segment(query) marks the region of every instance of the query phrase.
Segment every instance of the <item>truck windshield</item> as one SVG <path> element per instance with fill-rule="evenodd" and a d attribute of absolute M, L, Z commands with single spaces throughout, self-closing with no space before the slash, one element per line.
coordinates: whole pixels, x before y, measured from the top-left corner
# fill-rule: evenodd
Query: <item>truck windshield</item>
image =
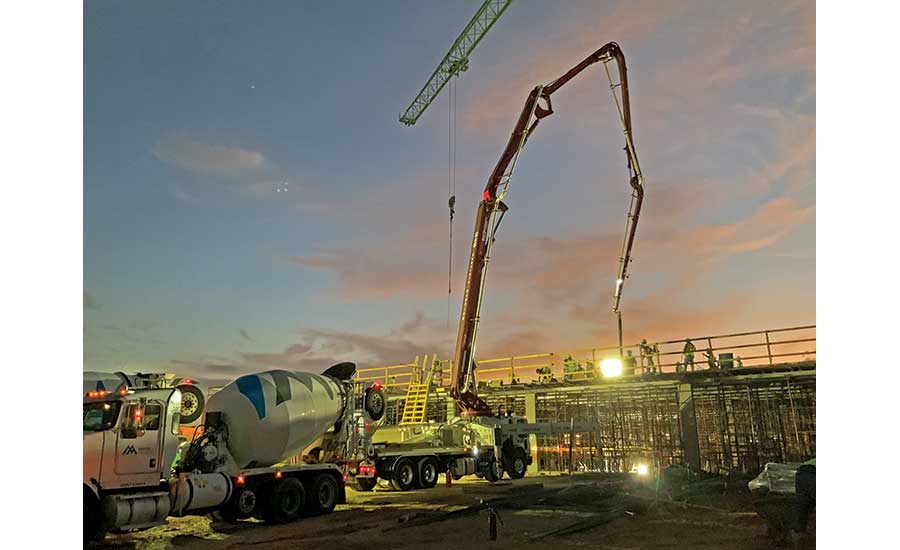
<path fill-rule="evenodd" d="M 111 428 L 116 423 L 121 405 L 120 401 L 110 401 L 108 402 L 101 402 L 85 403 L 83 409 L 83 431 L 103 431 Z"/>

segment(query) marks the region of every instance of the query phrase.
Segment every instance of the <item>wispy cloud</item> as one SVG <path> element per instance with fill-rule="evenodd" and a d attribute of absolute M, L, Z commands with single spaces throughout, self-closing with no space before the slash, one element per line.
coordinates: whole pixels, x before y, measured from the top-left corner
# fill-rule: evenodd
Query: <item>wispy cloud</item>
<path fill-rule="evenodd" d="M 232 174 L 244 172 L 262 167 L 266 159 L 262 153 L 236 147 L 219 144 L 212 144 L 201 141 L 183 134 L 175 134 L 161 139 L 153 149 L 153 154 L 160 160 L 168 164 L 192 171 L 203 173 Z"/>

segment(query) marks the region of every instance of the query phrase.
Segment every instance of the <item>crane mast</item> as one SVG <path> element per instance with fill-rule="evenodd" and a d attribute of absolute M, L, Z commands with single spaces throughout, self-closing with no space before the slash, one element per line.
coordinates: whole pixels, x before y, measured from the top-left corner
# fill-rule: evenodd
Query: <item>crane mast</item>
<path fill-rule="evenodd" d="M 610 41 L 563 75 L 547 85 L 539 85 L 531 91 L 520 114 L 509 140 L 489 178 L 476 214 L 475 226 L 463 297 L 451 377 L 451 394 L 465 417 L 492 415 L 491 407 L 478 396 L 475 378 L 475 347 L 487 269 L 496 232 L 508 208 L 503 201 L 521 150 L 542 119 L 553 114 L 551 95 L 588 67 L 598 62 L 616 61 L 620 82 L 615 84 L 607 66 L 606 71 L 625 137 L 632 194 L 614 297 L 614 311 L 618 311 L 643 197 L 643 178 L 634 148 L 626 67 L 624 56 L 618 44 Z M 621 104 L 616 93 L 616 88 L 621 88 Z"/>

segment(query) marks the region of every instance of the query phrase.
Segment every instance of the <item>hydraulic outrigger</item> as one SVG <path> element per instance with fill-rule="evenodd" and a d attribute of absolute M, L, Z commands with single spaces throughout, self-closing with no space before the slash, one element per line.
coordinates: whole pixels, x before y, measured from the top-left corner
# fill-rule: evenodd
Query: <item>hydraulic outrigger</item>
<path fill-rule="evenodd" d="M 618 315 L 622 290 L 625 280 L 643 197 L 643 179 L 633 142 L 626 63 L 618 43 L 609 42 L 566 73 L 549 84 L 536 86 L 530 93 L 507 144 L 486 185 L 476 216 L 474 233 L 464 292 L 452 370 L 450 392 L 460 409 L 461 415 L 468 417 L 492 415 L 491 407 L 478 396 L 475 378 L 475 345 L 488 261 L 496 232 L 508 207 L 501 201 L 506 193 L 521 150 L 541 119 L 553 114 L 551 95 L 588 67 L 598 62 L 603 62 L 624 133 L 632 194 L 614 296 L 614 310 Z M 612 60 L 616 61 L 620 79 L 618 84 L 613 83 L 607 63 Z M 621 105 L 615 90 L 620 87 L 622 96 Z"/>

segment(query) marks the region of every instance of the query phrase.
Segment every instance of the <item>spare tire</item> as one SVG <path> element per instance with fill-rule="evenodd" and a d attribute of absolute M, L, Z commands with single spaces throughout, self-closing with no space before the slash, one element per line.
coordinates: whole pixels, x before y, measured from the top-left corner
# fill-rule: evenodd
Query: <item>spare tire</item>
<path fill-rule="evenodd" d="M 182 403 L 180 424 L 189 424 L 200 418 L 203 413 L 205 405 L 205 396 L 200 388 L 191 384 L 181 384 L 176 387 L 182 392 Z"/>
<path fill-rule="evenodd" d="M 386 402 L 382 390 L 372 387 L 368 387 L 365 392 L 364 407 L 371 420 L 376 422 L 381 420 L 385 414 Z"/>

